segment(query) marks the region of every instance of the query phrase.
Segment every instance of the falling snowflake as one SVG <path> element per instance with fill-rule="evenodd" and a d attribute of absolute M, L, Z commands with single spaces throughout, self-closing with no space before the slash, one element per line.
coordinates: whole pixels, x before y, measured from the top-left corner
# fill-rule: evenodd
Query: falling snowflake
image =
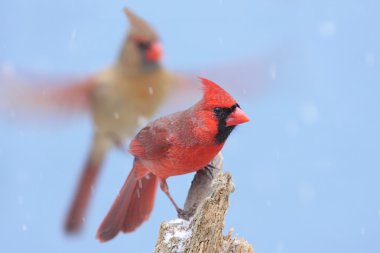
<path fill-rule="evenodd" d="M 360 232 L 361 235 L 364 236 L 366 232 L 366 231 L 365 227 L 361 227 Z"/>
<path fill-rule="evenodd" d="M 287 133 L 292 136 L 298 135 L 296 134 L 299 132 L 299 128 L 298 124 L 294 123 L 295 122 L 291 122 L 287 124 L 286 129 Z"/>
<path fill-rule="evenodd" d="M 368 66 L 373 66 L 375 63 L 375 56 L 371 53 L 367 53 L 367 55 L 365 57 L 365 61 Z"/>
<path fill-rule="evenodd" d="M 335 22 L 331 21 L 326 21 L 322 23 L 318 26 L 319 34 L 323 37 L 331 37 L 335 35 L 336 33 L 336 26 Z"/>
<path fill-rule="evenodd" d="M 147 120 L 149 119 L 143 116 L 138 116 L 138 125 L 141 127 L 146 126 L 149 121 Z"/>
<path fill-rule="evenodd" d="M 154 91 L 152 86 L 149 86 L 148 89 L 149 94 L 152 95 L 153 95 L 153 93 Z"/>
<path fill-rule="evenodd" d="M 308 103 L 301 107 L 301 117 L 304 122 L 309 124 L 313 124 L 319 121 L 320 115 L 320 113 L 317 106 L 316 105 L 312 103 Z"/>
<path fill-rule="evenodd" d="M 17 178 L 19 183 L 27 183 L 29 180 L 29 175 L 27 171 L 23 169 L 21 169 L 18 171 Z"/>
<path fill-rule="evenodd" d="M 221 37 L 219 37 L 218 40 L 219 44 L 222 45 L 224 44 L 224 39 Z"/>
<path fill-rule="evenodd" d="M 270 66 L 269 71 L 269 75 L 272 80 L 276 80 L 277 76 L 277 66 L 274 64 Z"/>
<path fill-rule="evenodd" d="M 74 31 L 73 29 L 70 35 L 70 38 L 69 47 L 71 51 L 74 51 L 76 47 L 77 32 L 75 28 Z"/>
<path fill-rule="evenodd" d="M 279 253 L 280 253 L 284 252 L 285 246 L 284 244 L 280 242 L 280 244 L 279 242 L 276 246 L 276 252 Z"/>
<path fill-rule="evenodd" d="M 41 182 L 44 181 L 44 173 L 41 171 L 39 174 L 39 179 Z"/>
<path fill-rule="evenodd" d="M 300 201 L 304 204 L 308 204 L 314 201 L 316 193 L 315 187 L 312 184 L 308 183 L 302 183 L 298 188 L 298 197 Z"/>
<path fill-rule="evenodd" d="M 8 63 L 7 64 L 6 62 L 1 64 L 1 73 L 2 75 L 10 77 L 11 76 L 15 74 L 15 72 L 14 68 L 12 64 Z"/>
<path fill-rule="evenodd" d="M 18 205 L 22 205 L 23 203 L 23 198 L 20 194 L 17 198 L 17 201 Z"/>

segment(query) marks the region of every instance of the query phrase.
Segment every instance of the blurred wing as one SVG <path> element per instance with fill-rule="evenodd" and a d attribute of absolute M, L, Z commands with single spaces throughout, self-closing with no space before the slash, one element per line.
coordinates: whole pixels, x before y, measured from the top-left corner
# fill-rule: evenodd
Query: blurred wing
<path fill-rule="evenodd" d="M 218 66 L 213 66 L 199 71 L 199 75 L 220 84 L 225 89 L 234 93 L 238 95 L 257 95 L 263 88 L 263 87 L 269 83 L 268 69 L 270 68 L 269 64 L 265 62 L 243 60 L 238 62 L 231 62 L 227 64 L 222 64 Z"/>
<path fill-rule="evenodd" d="M 0 110 L 1 114 L 7 114 L 13 117 L 21 115 L 21 118 L 49 117 L 70 116 L 89 111 L 90 101 L 90 95 L 95 85 L 94 79 L 89 78 L 85 79 L 79 78 L 57 77 L 50 77 L 42 75 L 32 74 L 24 75 L 12 73 L 0 73 Z"/>
<path fill-rule="evenodd" d="M 221 85 L 225 89 L 240 98 L 252 98 L 264 92 L 273 82 L 277 76 L 277 69 L 279 65 L 283 60 L 283 54 L 277 53 L 273 56 L 261 57 L 257 59 L 251 58 L 242 59 L 203 68 L 198 70 L 194 70 L 186 72 L 178 72 L 174 73 L 180 86 L 183 93 L 190 94 L 194 94 L 194 87 L 198 87 L 198 92 L 200 86 L 198 77 L 204 77 L 213 81 Z"/>

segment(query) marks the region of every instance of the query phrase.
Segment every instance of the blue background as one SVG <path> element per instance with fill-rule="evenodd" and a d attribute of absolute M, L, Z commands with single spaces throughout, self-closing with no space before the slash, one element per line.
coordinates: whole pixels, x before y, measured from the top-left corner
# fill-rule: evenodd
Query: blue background
<path fill-rule="evenodd" d="M 380 54 L 379 5 L 378 1 L 304 1 L 300 0 L 236 1 L 136 1 L 69 0 L 65 1 L 31 0 L 0 0 L 0 62 L 5 70 L 12 67 L 63 74 L 68 73 L 83 74 L 92 72 L 112 63 L 116 57 L 128 26 L 121 9 L 126 5 L 153 24 L 158 30 L 165 46 L 165 65 L 171 68 L 186 69 L 201 68 L 242 58 L 249 55 L 272 58 L 275 52 L 281 51 L 280 63 L 272 64 L 267 73 L 272 79 L 270 87 L 255 99 L 241 98 L 241 104 L 252 118 L 251 122 L 238 128 L 224 147 L 225 169 L 232 172 L 236 188 L 226 220 L 226 229 L 234 227 L 236 231 L 254 245 L 257 252 L 317 253 L 322 252 L 380 252 L 380 147 L 380 87 L 379 59 Z M 151 252 L 155 243 L 160 222 L 175 217 L 175 211 L 162 192 L 158 193 L 155 209 L 150 219 L 135 233 L 119 236 L 109 243 L 101 244 L 95 240 L 95 232 L 130 169 L 131 158 L 115 151 L 110 155 L 95 193 L 84 233 L 78 238 L 67 237 L 62 230 L 63 219 L 90 144 L 91 126 L 89 117 L 81 119 L 62 121 L 57 124 L 49 122 L 11 122 L 1 119 L 0 128 L 0 252 Z M 168 179 L 174 198 L 181 202 L 185 197 L 192 175 Z"/>

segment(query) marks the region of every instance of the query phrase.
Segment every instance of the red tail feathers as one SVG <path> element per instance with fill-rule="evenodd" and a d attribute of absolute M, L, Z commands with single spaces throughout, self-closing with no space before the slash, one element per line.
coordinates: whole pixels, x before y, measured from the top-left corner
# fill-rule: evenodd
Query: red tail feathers
<path fill-rule="evenodd" d="M 81 176 L 76 192 L 67 217 L 65 223 L 65 231 L 68 233 L 75 233 L 80 231 L 82 227 L 83 223 L 83 219 L 85 216 L 91 195 L 92 189 L 96 182 L 105 156 L 107 152 L 107 144 L 100 137 L 95 137 L 91 151 L 84 169 Z"/>
<path fill-rule="evenodd" d="M 107 215 L 101 224 L 97 232 L 97 237 L 101 242 L 105 242 L 115 237 L 120 231 L 127 232 L 131 232 L 141 225 L 144 221 L 148 219 L 153 208 L 156 190 L 158 181 L 157 177 L 150 173 L 138 180 L 136 165 L 135 164 L 127 179 Z"/>

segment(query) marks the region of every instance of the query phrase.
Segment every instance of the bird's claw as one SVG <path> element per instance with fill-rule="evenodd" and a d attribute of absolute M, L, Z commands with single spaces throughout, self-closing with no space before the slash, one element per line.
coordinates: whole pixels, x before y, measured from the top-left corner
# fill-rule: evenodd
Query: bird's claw
<path fill-rule="evenodd" d="M 177 209 L 177 214 L 178 218 L 184 219 L 185 220 L 189 220 L 191 216 L 191 212 L 186 211 L 180 208 Z"/>
<path fill-rule="evenodd" d="M 215 169 L 215 166 L 211 164 L 208 164 L 205 168 L 204 166 L 204 170 L 208 176 L 212 179 L 214 178 L 213 171 L 211 171 Z"/>

